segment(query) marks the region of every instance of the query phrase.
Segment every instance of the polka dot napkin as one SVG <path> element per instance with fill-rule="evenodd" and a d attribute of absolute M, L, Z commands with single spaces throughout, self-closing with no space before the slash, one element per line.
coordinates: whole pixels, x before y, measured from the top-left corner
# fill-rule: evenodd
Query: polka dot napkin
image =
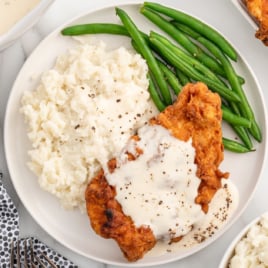
<path fill-rule="evenodd" d="M 18 246 L 20 250 L 20 263 L 23 264 L 25 260 L 25 256 L 30 259 L 31 254 L 35 254 L 46 266 L 44 267 L 52 267 L 42 253 L 43 253 L 54 263 L 57 268 L 74 268 L 78 267 L 66 258 L 62 256 L 37 239 L 33 237 L 21 238 L 19 240 L 19 215 L 17 210 L 14 204 L 9 196 L 6 191 L 2 183 L 0 175 L 0 260 L 1 268 L 6 268 L 10 267 L 11 250 L 12 246 L 11 245 L 13 241 L 15 250 Z M 14 264 L 18 263 L 18 260 L 16 254 L 14 256 Z M 37 261 L 33 261 L 36 267 L 41 267 Z M 27 251 L 27 254 L 24 254 L 24 251 Z"/>

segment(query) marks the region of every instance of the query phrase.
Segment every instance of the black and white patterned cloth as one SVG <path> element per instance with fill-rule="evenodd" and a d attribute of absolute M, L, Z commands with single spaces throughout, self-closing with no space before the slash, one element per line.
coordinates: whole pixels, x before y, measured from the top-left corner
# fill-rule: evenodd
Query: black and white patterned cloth
<path fill-rule="evenodd" d="M 6 268 L 10 267 L 11 245 L 13 240 L 15 250 L 19 245 L 20 251 L 20 262 L 24 264 L 24 256 L 29 256 L 26 258 L 30 258 L 30 254 L 24 255 L 24 250 L 28 250 L 32 247 L 34 254 L 39 257 L 46 266 L 47 267 L 51 267 L 48 261 L 43 257 L 42 252 L 53 261 L 57 268 L 77 268 L 78 266 L 74 265 L 72 262 L 49 247 L 35 237 L 19 238 L 19 215 L 17 210 L 14 204 L 3 185 L 0 175 L 0 268 Z M 14 257 L 14 263 L 17 263 L 16 254 Z M 39 267 L 37 262 L 35 263 L 36 267 Z"/>

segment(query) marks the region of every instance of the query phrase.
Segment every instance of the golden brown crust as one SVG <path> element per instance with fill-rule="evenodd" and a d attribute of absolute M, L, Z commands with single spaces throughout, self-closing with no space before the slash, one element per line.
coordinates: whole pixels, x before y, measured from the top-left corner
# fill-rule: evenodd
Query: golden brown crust
<path fill-rule="evenodd" d="M 116 192 L 113 186 L 109 185 L 101 169 L 97 176 L 93 178 L 86 190 L 85 196 L 87 205 L 87 211 L 90 218 L 91 225 L 95 232 L 105 238 L 112 238 L 116 240 L 125 257 L 130 261 L 135 261 L 143 257 L 144 254 L 154 247 L 156 240 L 150 228 L 146 226 L 136 227 L 135 226 L 131 218 L 123 213 L 121 206 L 115 199 Z"/>

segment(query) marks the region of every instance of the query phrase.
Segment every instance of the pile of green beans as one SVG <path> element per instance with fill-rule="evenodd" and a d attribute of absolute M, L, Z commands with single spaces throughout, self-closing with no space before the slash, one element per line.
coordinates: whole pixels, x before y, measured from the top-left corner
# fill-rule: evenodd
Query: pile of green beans
<path fill-rule="evenodd" d="M 242 153 L 254 151 L 253 147 L 252 138 L 259 142 L 262 140 L 261 130 L 257 123 L 252 109 L 243 90 L 243 85 L 246 80 L 237 74 L 231 62 L 237 60 L 237 54 L 235 50 L 227 40 L 215 30 L 197 19 L 182 12 L 154 2 L 144 2 L 140 9 L 140 13 L 142 14 L 170 37 L 170 39 L 154 31 L 150 31 L 149 35 L 140 31 L 138 27 L 125 11 L 120 8 L 115 8 L 116 13 L 123 24 L 103 23 L 93 23 L 70 26 L 62 30 L 62 34 L 68 36 L 88 34 L 98 34 L 103 33 L 127 36 L 131 38 L 131 42 L 133 47 L 146 61 L 148 65 L 149 92 L 151 97 L 159 111 L 163 111 L 167 106 L 171 104 L 180 92 L 182 87 L 189 82 L 202 81 L 212 90 L 218 93 L 222 99 L 222 112 L 223 120 L 227 122 L 232 128 L 240 139 L 240 141 L 233 140 L 223 137 L 224 148 L 233 152 Z"/>

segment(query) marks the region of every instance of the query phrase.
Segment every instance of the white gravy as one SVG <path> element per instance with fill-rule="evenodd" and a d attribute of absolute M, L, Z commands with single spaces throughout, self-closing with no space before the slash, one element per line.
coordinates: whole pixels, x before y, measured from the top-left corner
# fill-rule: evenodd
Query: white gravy
<path fill-rule="evenodd" d="M 157 256 L 168 253 L 175 254 L 179 251 L 187 255 L 188 250 L 198 245 L 209 238 L 214 237 L 215 233 L 223 227 L 233 214 L 237 207 L 239 198 L 236 186 L 229 180 L 222 180 L 222 188 L 218 190 L 211 203 L 207 214 L 203 213 L 201 206 L 195 203 L 195 198 L 197 195 L 200 179 L 195 175 L 197 167 L 194 163 L 195 153 L 195 149 L 192 147 L 191 140 L 187 142 L 181 141 L 172 136 L 168 130 L 160 126 L 149 126 L 147 125 L 139 129 L 138 136 L 141 137 L 139 141 L 130 140 L 121 153 L 117 158 L 117 167 L 113 173 L 109 173 L 108 169 L 105 170 L 105 175 L 109 183 L 115 186 L 117 193 L 116 198 L 120 203 L 125 214 L 131 216 L 136 226 L 147 225 L 151 228 L 158 241 L 157 245 L 146 255 L 151 256 Z M 184 236 L 179 242 L 169 244 L 170 238 L 179 236 Z M 138 158 L 134 161 L 128 161 L 126 152 L 131 153 Z M 142 155 L 137 154 L 136 148 L 142 149 Z"/>
<path fill-rule="evenodd" d="M 124 149 L 122 154 L 117 158 L 117 167 L 112 174 L 107 169 L 105 174 L 109 184 L 116 186 L 117 193 L 116 197 L 122 206 L 124 213 L 132 218 L 136 226 L 146 225 L 150 227 L 158 240 L 168 241 L 172 238 L 184 235 L 191 231 L 193 226 L 196 222 L 201 220 L 204 216 L 201 206 L 195 203 L 195 198 L 197 195 L 200 179 L 195 175 L 197 167 L 194 163 L 195 151 L 190 140 L 186 142 L 179 140 L 170 134 L 168 130 L 161 126 L 152 126 L 146 125 L 138 130 L 139 141 L 130 140 Z M 136 148 L 142 149 L 143 153 L 137 157 L 135 161 L 127 161 L 126 151 L 136 155 Z"/>
<path fill-rule="evenodd" d="M 229 178 L 228 180 L 223 180 L 222 183 L 223 187 L 217 191 L 210 204 L 208 213 L 200 220 L 195 223 L 192 230 L 182 238 L 179 242 L 170 244 L 162 242 L 158 242 L 154 248 L 146 255 L 149 256 L 159 256 L 168 253 L 175 257 L 178 252 L 182 255 L 188 256 L 187 255 L 192 252 L 190 251 L 195 247 L 203 246 L 201 244 L 206 242 L 206 240 L 210 239 L 214 239 L 219 231 L 223 228 L 230 219 L 235 211 L 238 205 L 239 199 L 239 195 L 236 187 Z"/>
<path fill-rule="evenodd" d="M 0 0 L 0 35 L 5 33 L 13 26 L 24 16 L 34 8 L 40 1 L 41 0 Z"/>

